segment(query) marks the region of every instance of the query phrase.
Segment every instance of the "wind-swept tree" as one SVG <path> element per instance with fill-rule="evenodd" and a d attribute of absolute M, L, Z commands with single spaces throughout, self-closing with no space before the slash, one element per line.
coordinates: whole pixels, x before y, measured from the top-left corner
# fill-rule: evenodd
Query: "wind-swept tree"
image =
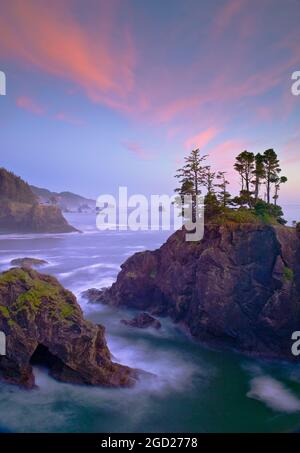
<path fill-rule="evenodd" d="M 267 203 L 270 204 L 271 200 L 271 191 L 272 183 L 276 183 L 275 182 L 279 177 L 279 175 L 281 171 L 280 165 L 277 154 L 276 153 L 273 149 L 268 149 L 263 154 L 266 184 Z"/>
<path fill-rule="evenodd" d="M 248 151 L 244 151 L 236 157 L 236 161 L 234 165 L 234 169 L 238 172 L 241 178 L 241 190 L 240 195 L 246 202 L 250 208 L 251 204 L 251 195 L 252 193 L 250 188 L 252 183 L 253 173 L 255 169 L 255 157 L 253 153 Z"/>
<path fill-rule="evenodd" d="M 220 180 L 220 183 L 215 185 L 220 189 L 220 191 L 217 196 L 218 201 L 219 201 L 223 208 L 227 207 L 231 200 L 231 196 L 227 189 L 229 182 L 226 178 L 226 172 L 222 171 L 219 171 L 217 175 L 217 179 Z"/>
<path fill-rule="evenodd" d="M 203 184 L 207 191 L 207 195 L 211 195 L 215 193 L 215 186 L 214 182 L 216 177 L 216 172 L 214 172 L 212 171 L 210 166 L 206 166 L 205 168 L 204 166 L 203 183 Z"/>
<path fill-rule="evenodd" d="M 207 155 L 200 156 L 200 149 L 194 149 L 187 158 L 185 156 L 185 165 L 181 168 L 177 170 L 175 177 L 180 180 L 180 186 L 175 190 L 183 200 L 184 195 L 192 195 L 192 207 L 193 221 L 195 221 L 196 215 L 196 210 L 197 196 L 201 194 L 204 185 L 205 179 L 205 167 L 203 164 L 207 157 Z"/>
<path fill-rule="evenodd" d="M 279 192 L 281 184 L 282 184 L 286 183 L 288 179 L 284 176 L 280 176 L 282 177 L 277 177 L 271 181 L 274 183 L 275 188 L 274 195 L 273 197 L 275 206 L 277 205 L 277 203 L 279 196 Z"/>
<path fill-rule="evenodd" d="M 222 210 L 216 194 L 216 187 L 215 181 L 217 173 L 212 171 L 210 166 L 206 166 L 204 176 L 204 186 L 206 189 L 206 193 L 204 202 L 205 204 L 205 214 L 206 218 L 212 218 L 220 214 Z"/>
<path fill-rule="evenodd" d="M 255 155 L 255 167 L 253 171 L 253 174 L 254 178 L 252 184 L 253 182 L 254 190 L 254 202 L 256 203 L 259 197 L 259 195 L 260 187 L 265 177 L 264 156 L 259 153 Z"/>

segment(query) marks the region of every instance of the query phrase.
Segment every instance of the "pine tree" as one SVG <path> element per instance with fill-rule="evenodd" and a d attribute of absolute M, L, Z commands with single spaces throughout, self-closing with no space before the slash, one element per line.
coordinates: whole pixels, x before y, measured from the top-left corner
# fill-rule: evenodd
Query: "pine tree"
<path fill-rule="evenodd" d="M 210 166 L 206 166 L 205 168 L 204 166 L 203 183 L 203 184 L 207 191 L 207 195 L 211 195 L 215 193 L 215 186 L 214 182 L 216 177 L 216 172 L 214 172 L 212 171 Z"/>
<path fill-rule="evenodd" d="M 205 215 L 208 220 L 220 214 L 222 210 L 219 202 L 217 198 L 215 189 L 216 187 L 215 181 L 216 177 L 216 172 L 212 171 L 210 166 L 206 166 L 205 168 L 204 181 L 204 185 L 206 189 L 206 194 L 204 202 L 205 204 Z"/>
<path fill-rule="evenodd" d="M 270 204 L 271 198 L 271 185 L 279 178 L 279 174 L 281 171 L 280 165 L 277 154 L 276 153 L 273 149 L 269 149 L 264 152 L 263 158 L 264 160 L 264 166 L 266 182 L 267 198 L 267 203 Z"/>
<path fill-rule="evenodd" d="M 253 153 L 246 151 L 241 152 L 236 158 L 236 162 L 235 163 L 234 168 L 239 174 L 241 178 L 241 190 L 240 192 L 241 198 L 245 200 L 249 207 L 251 207 L 251 195 L 252 193 L 250 189 L 252 182 L 253 172 L 255 169 L 255 157 Z"/>
<path fill-rule="evenodd" d="M 219 179 L 220 183 L 216 185 L 220 190 L 217 197 L 223 208 L 227 207 L 231 200 L 231 196 L 227 189 L 229 182 L 226 178 L 226 172 L 222 171 L 219 171 L 217 175 L 217 179 Z"/>
<path fill-rule="evenodd" d="M 254 178 L 253 182 L 254 188 L 254 202 L 256 203 L 259 197 L 259 193 L 261 184 L 265 176 L 264 158 L 262 154 L 259 153 L 255 155 L 255 167 L 252 173 L 253 173 Z"/>
<path fill-rule="evenodd" d="M 287 182 L 287 177 L 283 176 L 279 177 L 277 177 L 270 182 L 274 183 L 275 188 L 274 195 L 273 197 L 275 206 L 277 206 L 277 202 L 279 197 L 279 192 L 281 184 L 283 184 Z"/>
<path fill-rule="evenodd" d="M 200 153 L 200 149 L 193 150 L 188 157 L 185 157 L 185 164 L 182 168 L 178 169 L 175 177 L 180 181 L 180 187 L 175 190 L 183 201 L 184 195 L 192 195 L 192 216 L 194 223 L 196 219 L 197 196 L 202 193 L 202 189 L 204 185 L 205 179 L 205 168 L 206 168 L 203 164 L 207 157 L 207 155 L 201 156 Z"/>

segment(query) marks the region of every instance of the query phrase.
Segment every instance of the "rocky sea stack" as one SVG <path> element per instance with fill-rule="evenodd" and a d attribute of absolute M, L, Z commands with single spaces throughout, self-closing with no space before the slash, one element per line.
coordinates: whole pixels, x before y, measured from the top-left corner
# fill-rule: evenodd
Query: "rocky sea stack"
<path fill-rule="evenodd" d="M 60 207 L 53 205 L 45 205 L 39 204 L 37 196 L 32 191 L 29 185 L 19 177 L 8 171 L 0 167 L 0 233 L 65 233 L 78 231 L 70 225 L 63 216 Z"/>
<path fill-rule="evenodd" d="M 186 327 L 192 335 L 198 339 L 211 344 L 231 347 L 243 352 L 266 357 L 293 360 L 297 359 L 291 354 L 291 336 L 294 331 L 300 330 L 300 245 L 299 234 L 295 228 L 258 224 L 228 222 L 222 225 L 212 224 L 206 225 L 204 239 L 199 242 L 185 242 L 185 231 L 177 231 L 159 250 L 136 253 L 124 263 L 115 283 L 112 287 L 98 294 L 98 301 L 118 306 L 122 305 L 160 315 L 169 316 L 175 321 Z"/>
<path fill-rule="evenodd" d="M 34 387 L 35 381 L 32 365 L 36 363 L 46 366 L 53 377 L 60 381 L 78 384 L 97 385 L 113 387 L 134 385 L 135 379 L 135 372 L 129 368 L 112 362 L 110 353 L 104 335 L 104 327 L 92 323 L 84 319 L 81 309 L 72 293 L 63 288 L 55 278 L 41 274 L 29 268 L 13 268 L 0 275 L 0 329 L 6 336 L 6 356 L 0 356 L 0 378 L 6 382 L 30 388 Z"/>

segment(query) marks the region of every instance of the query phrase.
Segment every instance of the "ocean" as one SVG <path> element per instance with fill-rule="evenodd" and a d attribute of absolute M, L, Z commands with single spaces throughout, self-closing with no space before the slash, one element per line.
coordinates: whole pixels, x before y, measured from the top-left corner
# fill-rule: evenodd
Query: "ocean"
<path fill-rule="evenodd" d="M 90 304 L 80 296 L 83 290 L 93 287 L 101 288 L 111 285 L 116 278 L 122 263 L 133 253 L 147 249 L 157 249 L 167 238 L 170 233 L 158 231 L 115 231 L 99 232 L 95 226 L 95 216 L 91 214 L 67 214 L 67 219 L 71 224 L 80 229 L 82 233 L 46 235 L 0 235 L 0 270 L 9 269 L 11 259 L 28 256 L 47 260 L 48 264 L 40 268 L 41 272 L 56 276 L 60 282 L 77 296 L 85 317 L 106 327 L 106 337 L 115 361 L 147 371 L 136 386 L 130 389 L 109 389 L 97 387 L 75 386 L 58 382 L 48 376 L 46 369 L 35 367 L 34 371 L 38 388 L 28 391 L 4 383 L 0 383 L 0 430 L 14 432 L 196 432 L 286 432 L 298 430 L 300 423 L 300 366 L 252 359 L 229 351 L 217 351 L 200 345 L 167 319 L 160 319 L 163 328 L 158 331 L 151 329 L 143 330 L 130 328 L 120 323 L 120 319 L 129 319 L 134 315 L 134 311 Z"/>

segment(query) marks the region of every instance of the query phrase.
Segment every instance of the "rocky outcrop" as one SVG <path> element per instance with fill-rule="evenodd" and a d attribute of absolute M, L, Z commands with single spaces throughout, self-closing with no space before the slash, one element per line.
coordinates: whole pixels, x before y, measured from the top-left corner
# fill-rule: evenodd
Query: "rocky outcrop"
<path fill-rule="evenodd" d="M 52 192 L 47 189 L 41 188 L 31 185 L 30 187 L 32 191 L 38 198 L 42 203 L 52 203 L 54 200 L 63 212 L 88 212 L 95 211 L 96 205 L 96 201 L 92 199 L 88 199 L 79 195 L 67 191 L 56 193 L 58 192 Z"/>
<path fill-rule="evenodd" d="M 36 196 L 31 190 L 29 185 L 19 177 L 4 169 L 0 169 L 0 233 L 65 233 L 79 231 L 70 225 L 63 216 L 61 210 L 58 206 L 44 205 L 39 204 Z"/>
<path fill-rule="evenodd" d="M 41 266 L 48 264 L 49 263 L 45 260 L 34 258 L 29 257 L 26 257 L 22 258 L 18 258 L 11 260 L 10 264 L 14 266 L 26 267 Z"/>
<path fill-rule="evenodd" d="M 159 250 L 136 253 L 124 263 L 115 283 L 111 288 L 98 295 L 98 300 L 114 305 L 122 305 L 156 314 L 169 316 L 175 321 L 187 327 L 192 335 L 198 339 L 213 344 L 232 347 L 244 352 L 257 355 L 294 360 L 291 351 L 291 336 L 293 331 L 300 330 L 300 240 L 295 228 L 277 226 L 229 223 L 221 226 L 211 224 L 206 226 L 203 240 L 199 242 L 185 242 L 185 231 L 179 231 L 172 235 Z"/>
<path fill-rule="evenodd" d="M 81 309 L 72 293 L 64 289 L 55 278 L 40 274 L 32 269 L 24 268 L 15 268 L 0 274 L 0 329 L 6 336 L 6 356 L 0 356 L 0 378 L 8 382 L 29 388 L 33 387 L 35 383 L 32 365 L 37 363 L 47 366 L 51 375 L 58 380 L 78 384 L 98 385 L 111 387 L 130 386 L 135 382 L 135 372 L 127 367 L 112 362 L 110 353 L 105 340 L 104 329 L 101 325 L 96 325 L 84 319 Z"/>
<path fill-rule="evenodd" d="M 47 206 L 36 204 L 32 205 L 6 200 L 0 200 L 0 233 L 66 233 L 78 231 L 65 220 L 59 207 L 55 206 Z"/>
<path fill-rule="evenodd" d="M 155 329 L 160 329 L 161 327 L 161 323 L 156 319 L 152 316 L 145 312 L 143 312 L 139 314 L 134 318 L 130 320 L 124 320 L 126 319 L 121 320 L 121 323 L 130 327 L 139 328 L 143 329 L 151 327 Z"/>
<path fill-rule="evenodd" d="M 3 168 L 0 168 L 0 199 L 13 200 L 17 203 L 23 203 L 31 205 L 37 202 L 37 198 L 31 190 L 29 185 L 19 177 Z"/>
<path fill-rule="evenodd" d="M 106 293 L 107 289 L 108 288 L 103 288 L 100 290 L 96 288 L 90 288 L 90 289 L 83 291 L 81 294 L 82 297 L 88 300 L 89 303 L 94 304 L 100 303 L 104 302 L 105 304 L 105 299 L 104 294 Z"/>

